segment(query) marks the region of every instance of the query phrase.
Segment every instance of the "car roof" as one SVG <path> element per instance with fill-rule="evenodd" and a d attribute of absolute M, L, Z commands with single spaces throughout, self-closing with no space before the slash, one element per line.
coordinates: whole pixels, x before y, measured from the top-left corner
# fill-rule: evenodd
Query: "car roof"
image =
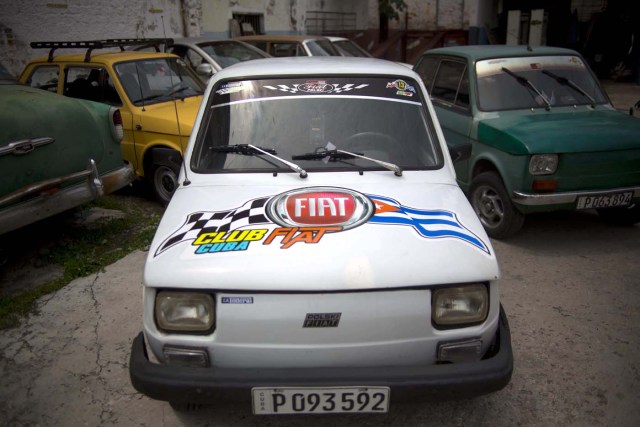
<path fill-rule="evenodd" d="M 196 46 L 201 43 L 230 44 L 241 44 L 246 46 L 248 44 L 239 40 L 231 39 L 218 39 L 210 37 L 189 37 L 187 38 L 179 38 L 173 39 L 173 45 L 181 45 Z"/>
<path fill-rule="evenodd" d="M 176 55 L 167 53 L 157 52 L 125 51 L 107 51 L 97 50 L 92 52 L 89 61 L 85 63 L 89 65 L 98 63 L 99 64 L 112 64 L 125 61 L 145 59 L 165 58 L 170 57 L 176 57 Z M 73 53 L 67 54 L 54 55 L 53 60 L 49 63 L 61 63 L 72 62 L 76 63 L 85 62 L 85 53 Z M 44 56 L 32 60 L 31 62 L 48 62 L 48 56 Z"/>
<path fill-rule="evenodd" d="M 301 42 L 309 40 L 325 39 L 327 38 L 323 36 L 311 35 L 252 35 L 250 36 L 242 36 L 234 37 L 235 40 L 244 40 L 261 41 L 290 42 Z"/>
<path fill-rule="evenodd" d="M 529 56 L 552 55 L 578 55 L 578 53 L 570 49 L 542 46 L 529 47 L 525 45 L 471 45 L 469 46 L 457 46 L 438 48 L 426 51 L 423 55 L 454 55 L 464 57 L 474 62 L 479 60 L 503 57 L 518 57 Z"/>
<path fill-rule="evenodd" d="M 324 37 L 333 42 L 338 41 L 342 41 L 349 40 L 348 38 L 335 36 L 324 36 Z"/>
<path fill-rule="evenodd" d="M 249 77 L 253 78 L 301 75 L 308 75 L 312 77 L 316 75 L 380 75 L 393 76 L 390 78 L 403 77 L 418 79 L 417 74 L 408 68 L 391 61 L 373 58 L 325 56 L 319 57 L 287 57 L 260 59 L 238 63 L 224 69 L 216 74 L 216 78 L 226 78 Z"/>

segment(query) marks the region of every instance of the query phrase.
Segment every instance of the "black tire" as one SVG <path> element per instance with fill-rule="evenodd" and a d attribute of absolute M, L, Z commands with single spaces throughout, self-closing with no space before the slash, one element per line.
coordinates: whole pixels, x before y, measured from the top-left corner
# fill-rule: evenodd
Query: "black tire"
<path fill-rule="evenodd" d="M 149 173 L 148 179 L 151 189 L 155 197 L 163 206 L 167 205 L 178 186 L 179 168 L 175 165 L 155 164 L 151 166 Z"/>
<path fill-rule="evenodd" d="M 627 207 L 607 208 L 597 209 L 599 216 L 608 223 L 617 225 L 630 226 L 640 222 L 640 204 L 633 204 Z"/>
<path fill-rule="evenodd" d="M 524 215 L 515 209 L 509 197 L 502 181 L 498 174 L 494 172 L 483 172 L 475 177 L 472 181 L 470 189 L 470 201 L 472 206 L 479 218 L 489 237 L 500 239 L 510 237 L 520 230 L 524 222 Z"/>
<path fill-rule="evenodd" d="M 193 412 L 198 410 L 203 406 L 199 404 L 180 402 L 169 402 L 170 405 L 175 412 Z"/>

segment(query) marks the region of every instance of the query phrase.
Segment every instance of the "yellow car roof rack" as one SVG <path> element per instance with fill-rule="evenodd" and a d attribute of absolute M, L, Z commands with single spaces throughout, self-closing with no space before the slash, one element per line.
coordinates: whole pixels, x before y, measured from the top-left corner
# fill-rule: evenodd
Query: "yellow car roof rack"
<path fill-rule="evenodd" d="M 48 62 L 52 62 L 55 50 L 60 49 L 87 49 L 84 61 L 89 63 L 91 52 L 95 49 L 101 49 L 106 48 L 119 47 L 121 51 L 125 51 L 125 47 L 134 46 L 151 46 L 155 48 L 156 52 L 160 52 L 160 45 L 164 45 L 166 50 L 167 47 L 173 44 L 173 39 L 169 38 L 132 39 L 111 39 L 87 41 L 56 41 L 34 42 L 30 43 L 30 46 L 35 49 L 44 48 L 50 49 L 48 56 Z"/>

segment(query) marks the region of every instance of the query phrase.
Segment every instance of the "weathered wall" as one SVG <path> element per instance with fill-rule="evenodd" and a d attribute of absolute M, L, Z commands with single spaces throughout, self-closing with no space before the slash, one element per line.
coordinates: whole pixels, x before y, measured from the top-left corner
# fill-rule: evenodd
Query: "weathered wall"
<path fill-rule="evenodd" d="M 264 29 L 266 34 L 308 34 L 305 25 L 306 11 L 325 11 L 351 13 L 356 13 L 356 29 L 368 29 L 367 8 L 371 1 L 377 2 L 377 0 L 352 0 L 348 1 L 340 0 L 203 0 L 202 11 L 202 35 L 218 38 L 224 38 L 229 36 L 229 21 L 234 13 L 251 14 L 262 14 L 264 18 Z"/>
<path fill-rule="evenodd" d="M 29 44 L 33 41 L 90 40 L 112 38 L 141 38 L 162 37 L 166 33 L 166 37 L 182 37 L 185 33 L 199 35 L 200 9 L 201 0 L 111 0 L 107 2 L 99 2 L 87 0 L 61 0 L 57 1 L 35 0 L 0 0 L 0 61 L 11 73 L 18 74 L 31 58 L 43 55 L 47 52 L 31 50 Z"/>
<path fill-rule="evenodd" d="M 389 21 L 389 28 L 394 29 L 405 29 L 405 14 L 407 17 L 408 29 L 432 31 L 438 30 L 467 29 L 471 26 L 495 25 L 497 20 L 496 12 L 499 0 L 404 0 L 407 8 L 399 14 L 399 19 Z M 378 0 L 369 0 L 368 9 L 368 28 L 378 28 L 379 24 L 378 15 Z"/>

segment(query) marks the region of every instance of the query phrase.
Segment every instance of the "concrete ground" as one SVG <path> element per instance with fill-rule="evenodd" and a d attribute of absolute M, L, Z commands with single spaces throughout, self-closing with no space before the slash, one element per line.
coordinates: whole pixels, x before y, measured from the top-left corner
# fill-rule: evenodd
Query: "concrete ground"
<path fill-rule="evenodd" d="M 393 405 L 389 414 L 380 416 L 314 416 L 274 418 L 253 416 L 247 404 L 218 405 L 195 413 L 175 414 L 167 403 L 154 401 L 136 393 L 129 382 L 128 363 L 131 341 L 141 328 L 141 286 L 145 252 L 136 251 L 97 274 L 76 280 L 62 289 L 37 301 L 38 310 L 17 328 L 0 331 L 0 426 L 31 426 L 244 425 L 341 425 L 532 426 L 640 425 L 640 262 L 640 225 L 623 229 L 603 224 L 592 211 L 560 215 L 546 215 L 529 217 L 522 232 L 507 242 L 493 241 L 502 271 L 502 297 L 511 325 L 516 370 L 510 384 L 500 392 L 470 400 L 436 403 L 410 403 Z M 640 87 L 608 86 L 616 107 L 624 110 L 640 99 Z"/>

